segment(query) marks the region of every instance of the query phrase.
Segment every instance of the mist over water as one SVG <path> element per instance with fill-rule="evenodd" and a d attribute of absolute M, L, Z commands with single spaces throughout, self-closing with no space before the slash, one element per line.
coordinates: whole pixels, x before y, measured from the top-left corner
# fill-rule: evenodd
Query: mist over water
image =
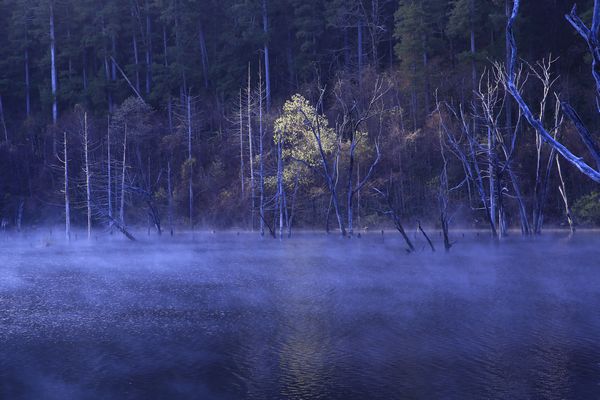
<path fill-rule="evenodd" d="M 557 234 L 529 240 L 514 237 L 498 245 L 469 233 L 447 254 L 424 251 L 407 255 L 399 237 L 392 233 L 363 235 L 361 239 L 344 239 L 334 235 L 301 234 L 281 242 L 253 234 L 215 233 L 130 243 L 119 239 L 51 245 L 39 239 L 1 238 L 0 243 L 0 399 L 152 399 L 156 398 L 209 399 L 587 399 L 600 397 L 600 235 L 577 235 L 570 241 Z"/>

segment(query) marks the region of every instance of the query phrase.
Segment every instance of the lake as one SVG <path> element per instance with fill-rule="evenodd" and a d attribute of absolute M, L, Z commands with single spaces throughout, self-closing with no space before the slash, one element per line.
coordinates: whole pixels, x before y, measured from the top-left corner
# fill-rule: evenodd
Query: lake
<path fill-rule="evenodd" d="M 397 233 L 372 234 L 349 240 L 333 235 L 303 233 L 282 242 L 248 233 L 202 233 L 131 242 L 104 236 L 90 243 L 80 240 L 67 246 L 58 239 L 0 237 L 0 399 L 490 399 L 600 399 L 600 234 L 581 234 L 568 241 L 565 235 L 553 234 L 529 240 L 515 236 L 497 245 L 473 233 L 453 236 L 458 241 L 450 253 L 431 253 L 421 240 L 418 253 L 407 254 Z"/>

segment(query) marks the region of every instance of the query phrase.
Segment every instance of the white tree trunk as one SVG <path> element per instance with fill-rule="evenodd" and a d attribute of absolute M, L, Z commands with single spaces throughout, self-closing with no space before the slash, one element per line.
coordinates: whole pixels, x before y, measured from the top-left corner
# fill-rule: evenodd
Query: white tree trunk
<path fill-rule="evenodd" d="M 83 128 L 84 148 L 84 170 L 86 182 L 86 195 L 87 217 L 87 237 L 89 241 L 91 238 L 91 227 L 92 223 L 91 204 L 91 176 L 89 156 L 89 140 L 87 120 L 87 113 L 84 113 L 84 124 Z"/>
<path fill-rule="evenodd" d="M 563 201 L 564 208 L 571 234 L 575 233 L 575 228 L 567 195 L 566 186 L 563 176 L 559 157 L 556 154 L 556 161 L 559 178 L 560 179 L 559 192 Z"/>
<path fill-rule="evenodd" d="M 124 218 L 125 202 L 125 192 L 126 170 L 126 163 L 127 141 L 127 124 L 125 124 L 124 132 L 123 145 L 122 165 L 121 182 L 120 210 L 119 216 L 121 224 L 124 228 L 126 226 Z"/>
<path fill-rule="evenodd" d="M 188 156 L 189 172 L 188 183 L 189 205 L 189 219 L 190 227 L 192 230 L 194 226 L 193 221 L 193 175 L 192 152 L 192 126 L 191 103 L 191 96 L 188 94 L 186 97 L 186 107 L 188 139 Z"/>
<path fill-rule="evenodd" d="M 244 166 L 243 143 L 243 110 L 242 95 L 242 91 L 240 88 L 239 101 L 239 127 L 240 161 L 240 169 L 241 191 L 241 198 L 244 199 L 245 189 L 245 175 L 244 177 L 245 170 Z"/>
<path fill-rule="evenodd" d="M 111 137 L 110 116 L 108 117 L 107 134 L 107 194 L 109 223 L 109 227 L 112 233 L 113 218 L 112 187 L 112 166 L 111 143 Z"/>
<path fill-rule="evenodd" d="M 171 160 L 169 160 L 167 164 L 167 180 L 168 202 L 168 218 L 170 233 L 172 237 L 173 235 L 173 198 L 171 178 Z"/>
<path fill-rule="evenodd" d="M 497 188 L 495 178 L 496 178 L 495 159 L 494 161 L 495 154 L 496 142 L 494 133 L 491 128 L 488 127 L 487 131 L 488 135 L 488 146 L 487 150 L 489 183 L 489 200 L 490 214 L 496 225 L 496 212 L 497 208 L 496 203 L 496 190 Z"/>
<path fill-rule="evenodd" d="M 283 170 L 282 149 L 281 136 L 279 137 L 277 148 L 278 155 L 277 170 L 277 185 L 278 187 L 277 202 L 279 209 L 279 239 L 282 240 L 283 236 L 284 217 L 284 213 L 283 206 L 284 208 L 283 181 Z"/>
<path fill-rule="evenodd" d="M 249 148 L 249 157 L 250 175 L 251 197 L 251 230 L 254 231 L 255 196 L 254 168 L 253 165 L 253 149 L 252 126 L 252 118 L 251 114 L 252 104 L 251 88 L 250 65 L 248 68 L 247 96 L 247 121 Z"/>
<path fill-rule="evenodd" d="M 50 41 L 51 75 L 52 104 L 52 112 L 53 124 L 56 124 L 58 116 L 57 99 L 57 76 L 56 65 L 55 32 L 54 9 L 54 5 L 52 0 L 50 3 Z"/>
<path fill-rule="evenodd" d="M 260 220 L 260 235 L 264 236 L 264 190 L 264 171 L 263 148 L 264 131 L 263 118 L 263 99 L 262 76 L 262 71 L 259 69 L 259 139 L 259 180 L 260 202 L 259 206 Z"/>
<path fill-rule="evenodd" d="M 70 241 L 71 234 L 70 221 L 70 206 L 69 189 L 68 166 L 67 135 L 66 130 L 63 135 L 63 141 L 64 139 L 63 148 L 63 158 L 64 172 L 64 189 L 65 213 L 65 233 L 67 241 Z"/>

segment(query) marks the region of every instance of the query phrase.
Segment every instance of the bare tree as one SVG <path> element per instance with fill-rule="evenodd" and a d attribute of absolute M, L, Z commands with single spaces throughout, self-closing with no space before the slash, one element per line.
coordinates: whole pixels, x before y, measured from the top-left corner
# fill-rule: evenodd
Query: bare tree
<path fill-rule="evenodd" d="M 66 240 L 70 242 L 71 236 L 71 223 L 70 208 L 69 185 L 69 178 L 68 167 L 69 169 L 68 152 L 67 133 L 65 130 L 63 133 L 63 155 L 62 159 L 58 156 L 59 162 L 63 165 L 64 179 L 64 188 L 63 186 L 64 194 L 65 223 L 65 232 Z"/>
<path fill-rule="evenodd" d="M 111 142 L 111 125 L 110 116 L 108 116 L 107 127 L 107 189 L 107 211 L 109 218 L 109 228 L 112 234 L 113 218 L 113 200 L 112 187 L 113 183 L 112 174 L 112 165 Z"/>
<path fill-rule="evenodd" d="M 558 152 L 564 158 L 581 172 L 596 182 L 600 183 L 600 153 L 595 145 L 595 142 L 584 125 L 579 123 L 580 119 L 567 102 L 562 102 L 562 109 L 576 127 L 582 141 L 586 146 L 589 152 L 598 165 L 594 168 L 587 164 L 582 157 L 576 155 L 569 149 L 558 141 L 544 126 L 541 120 L 535 116 L 517 88 L 515 81 L 515 68 L 517 57 L 517 46 L 513 30 L 514 24 L 519 12 L 520 0 L 514 0 L 511 14 L 507 24 L 507 35 L 510 45 L 510 54 L 507 67 L 507 89 L 517 103 L 528 123 L 535 129 L 542 139 Z M 566 18 L 587 43 L 593 60 L 592 65 L 592 75 L 595 81 L 597 95 L 600 95 L 600 44 L 598 37 L 600 30 L 600 0 L 595 0 L 594 4 L 592 24 L 590 29 L 578 17 L 575 6 Z"/>
<path fill-rule="evenodd" d="M 264 203 L 265 199 L 264 192 L 264 151 L 263 147 L 265 131 L 263 120 L 263 92 L 262 69 L 259 67 L 259 87 L 258 91 L 259 105 L 259 186 L 260 198 L 259 202 L 260 224 L 260 235 L 264 237 L 264 222 L 265 218 L 264 211 Z M 267 102 L 269 102 L 268 91 L 267 93 Z M 266 0 L 263 3 L 266 8 Z"/>
<path fill-rule="evenodd" d="M 481 206 L 485 214 L 493 239 L 498 237 L 495 220 L 495 216 L 491 212 L 489 204 L 489 195 L 485 187 L 483 174 L 479 162 L 478 154 L 481 150 L 478 142 L 461 106 L 458 111 L 446 103 L 437 103 L 437 112 L 439 118 L 440 126 L 445 135 L 450 150 L 462 164 L 466 179 L 475 185 Z M 454 117 L 455 123 L 458 127 L 459 135 L 455 134 L 445 119 L 447 114 Z M 462 142 L 466 141 L 466 145 Z"/>
<path fill-rule="evenodd" d="M 121 169 L 121 180 L 120 201 L 120 205 L 119 218 L 121 226 L 126 226 L 124 217 L 125 215 L 125 198 L 126 194 L 125 190 L 126 184 L 127 160 L 127 139 L 128 131 L 127 124 L 125 121 L 123 132 L 122 158 Z"/>
<path fill-rule="evenodd" d="M 405 242 L 408 248 L 407 251 L 409 252 L 413 252 L 416 250 L 414 245 L 410 239 L 403 226 L 400 216 L 393 203 L 389 188 L 393 187 L 391 180 L 388 185 L 388 189 L 384 192 L 377 188 L 373 188 L 374 191 L 382 197 L 383 197 L 386 203 L 387 209 L 381 210 L 381 213 L 390 217 L 392 220 L 396 229 L 399 231 Z"/>
<path fill-rule="evenodd" d="M 247 124 L 248 136 L 249 156 L 250 178 L 251 202 L 251 228 L 252 232 L 254 229 L 255 197 L 255 187 L 254 164 L 253 142 L 252 125 L 252 111 L 253 103 L 252 99 L 251 78 L 251 74 L 250 65 L 248 65 L 248 76 L 246 92 L 247 96 Z"/>
<path fill-rule="evenodd" d="M 192 116 L 191 95 L 188 93 L 186 96 L 186 125 L 187 129 L 188 157 L 188 165 L 189 171 L 188 184 L 189 218 L 190 228 L 193 229 L 194 228 L 193 215 L 193 200 L 194 196 L 193 187 L 193 169 L 192 142 Z"/>
<path fill-rule="evenodd" d="M 244 156 L 244 149 L 243 142 L 244 144 L 243 135 L 244 132 L 243 127 L 244 125 L 243 120 L 243 116 L 244 112 L 242 98 L 242 91 L 240 88 L 239 99 L 239 137 L 240 159 L 240 170 L 241 196 L 243 200 L 245 192 L 245 179 Z"/>

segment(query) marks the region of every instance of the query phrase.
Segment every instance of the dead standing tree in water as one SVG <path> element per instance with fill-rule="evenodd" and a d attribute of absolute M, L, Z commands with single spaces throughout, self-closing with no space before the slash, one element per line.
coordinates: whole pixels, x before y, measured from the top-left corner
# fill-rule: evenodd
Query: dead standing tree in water
<path fill-rule="evenodd" d="M 88 126 L 87 112 L 83 112 L 82 130 L 81 135 L 84 154 L 84 163 L 83 170 L 85 177 L 86 202 L 87 220 L 87 237 L 89 241 L 91 238 L 92 220 L 91 187 L 91 169 L 90 150 L 91 144 Z"/>
<path fill-rule="evenodd" d="M 541 120 L 535 116 L 519 91 L 515 82 L 515 69 L 517 57 L 517 45 L 513 30 L 520 6 L 520 0 L 514 0 L 512 11 L 507 24 L 506 32 L 510 50 L 510 55 L 507 61 L 507 89 L 517 103 L 521 111 L 528 122 L 537 132 L 544 142 L 548 143 L 559 154 L 582 173 L 594 181 L 600 184 L 600 151 L 595 140 L 572 108 L 567 102 L 563 101 L 561 105 L 563 111 L 574 125 L 581 139 L 597 167 L 592 167 L 580 156 L 575 155 L 571 150 L 559 142 L 544 126 Z M 596 87 L 596 98 L 598 111 L 600 112 L 600 41 L 598 36 L 600 32 L 600 0 L 594 0 L 592 24 L 589 29 L 579 17 L 575 6 L 566 18 L 585 41 L 592 57 L 592 74 Z"/>
<path fill-rule="evenodd" d="M 491 235 L 494 239 L 498 237 L 494 215 L 491 214 L 489 199 L 490 195 L 487 191 L 484 182 L 484 176 L 480 164 L 479 155 L 484 152 L 474 134 L 462 108 L 457 111 L 447 103 L 437 103 L 436 112 L 439 118 L 440 127 L 445 136 L 445 140 L 448 144 L 448 148 L 457 158 L 461 163 L 465 174 L 465 178 L 468 185 L 470 195 L 470 181 L 475 185 L 481 207 L 485 213 L 486 220 L 490 227 Z M 454 116 L 454 126 L 452 126 L 446 121 L 447 115 Z M 460 134 L 454 134 L 455 129 Z"/>
<path fill-rule="evenodd" d="M 384 199 L 386 203 L 387 209 L 381 210 L 379 211 L 383 214 L 389 216 L 392 220 L 396 229 L 400 232 L 407 246 L 407 252 L 414 252 L 416 249 L 405 230 L 398 212 L 392 201 L 389 189 L 384 192 L 376 188 L 372 189 Z M 393 186 L 390 181 L 389 187 Z"/>

